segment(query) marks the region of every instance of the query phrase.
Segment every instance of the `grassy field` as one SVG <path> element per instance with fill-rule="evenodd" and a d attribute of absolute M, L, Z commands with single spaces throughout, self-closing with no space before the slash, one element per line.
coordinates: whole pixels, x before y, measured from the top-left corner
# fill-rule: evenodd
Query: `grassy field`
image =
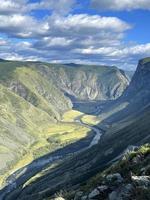
<path fill-rule="evenodd" d="M 82 118 L 82 122 L 90 125 L 95 125 L 99 123 L 100 121 L 100 120 L 97 116 L 91 115 L 84 115 Z"/>
<path fill-rule="evenodd" d="M 69 111 L 64 113 L 62 120 L 62 121 L 67 122 L 74 122 L 76 118 L 81 117 L 81 121 L 84 123 L 91 125 L 91 126 L 94 125 L 98 124 L 100 121 L 100 120 L 97 116 L 84 114 L 83 112 L 80 112 L 76 110 L 71 110 Z"/>
<path fill-rule="evenodd" d="M 33 131 L 33 137 L 37 139 L 36 140 L 28 146 L 28 148 L 24 151 L 23 155 L 19 157 L 16 163 L 12 164 L 9 169 L 5 174 L 0 176 L 0 186 L 4 183 L 7 177 L 14 172 L 19 169 L 27 165 L 33 161 L 34 160 L 40 157 L 56 150 L 64 147 L 88 136 L 90 132 L 90 129 L 74 122 L 76 118 L 81 116 L 81 120 L 83 120 L 83 122 L 91 125 L 95 125 L 97 123 L 96 118 L 95 116 L 88 115 L 84 115 L 84 113 L 75 110 L 71 110 L 63 114 L 62 120 L 61 122 L 55 123 L 51 123 L 44 128 L 44 125 L 41 130 Z M 1 146 L 0 151 L 6 153 L 8 151 L 5 146 Z"/>
<path fill-rule="evenodd" d="M 64 113 L 63 118 L 62 116 L 62 121 L 67 122 L 74 122 L 74 120 L 78 117 L 82 116 L 84 113 L 80 112 L 76 110 L 71 110 L 69 111 Z"/>
<path fill-rule="evenodd" d="M 44 133 L 37 134 L 37 138 L 36 142 L 29 147 L 29 148 L 19 160 L 9 171 L 2 176 L 0 176 L 0 186 L 4 183 L 6 178 L 11 174 L 17 170 L 27 165 L 33 161 L 33 160 L 56 150 L 60 148 L 64 147 L 81 139 L 82 139 L 89 135 L 90 129 L 72 122 L 60 122 L 58 123 L 54 123 L 49 125 L 47 129 L 42 132 Z M 70 111 L 68 116 L 66 113 L 65 116 L 65 120 L 69 119 L 69 116 L 70 116 L 71 117 Z M 77 117 L 77 115 L 76 111 L 73 111 L 73 115 Z M 3 151 L 6 150 L 1 147 Z M 72 116 L 72 120 L 73 120 L 73 116 Z"/>

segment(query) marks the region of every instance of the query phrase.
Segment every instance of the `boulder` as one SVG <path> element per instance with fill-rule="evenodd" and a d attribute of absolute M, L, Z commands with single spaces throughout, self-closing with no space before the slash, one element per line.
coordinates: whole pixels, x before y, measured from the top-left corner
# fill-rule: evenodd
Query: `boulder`
<path fill-rule="evenodd" d="M 100 193 L 98 189 L 97 188 L 93 190 L 88 196 L 89 199 L 92 199 L 98 197 Z"/>
<path fill-rule="evenodd" d="M 106 198 L 109 192 L 111 191 L 109 187 L 105 185 L 102 185 L 98 187 L 91 192 L 88 196 L 89 199 L 96 199 L 97 198 L 102 200 Z"/>
<path fill-rule="evenodd" d="M 55 197 L 54 200 L 66 200 L 62 197 Z"/>
<path fill-rule="evenodd" d="M 114 185 L 120 185 L 118 184 L 123 183 L 124 179 L 122 177 L 119 173 L 117 173 L 108 175 L 107 174 L 106 181 L 108 184 L 113 186 Z"/>
<path fill-rule="evenodd" d="M 114 191 L 109 194 L 109 200 L 127 200 L 131 199 L 132 193 L 132 192 L 134 188 L 132 184 L 126 184 L 128 185 L 124 185 L 118 188 Z"/>
<path fill-rule="evenodd" d="M 142 155 L 137 155 L 137 156 L 133 158 L 132 162 L 135 164 L 136 164 L 140 163 L 143 159 Z"/>
<path fill-rule="evenodd" d="M 150 176 L 132 176 L 131 179 L 133 182 L 134 183 L 138 186 L 142 186 L 149 187 L 150 185 Z"/>
<path fill-rule="evenodd" d="M 74 199 L 75 200 L 80 200 L 83 195 L 83 193 L 84 192 L 80 191 L 76 193 Z"/>
<path fill-rule="evenodd" d="M 88 200 L 88 196 L 86 195 L 82 197 L 81 196 L 81 200 Z"/>

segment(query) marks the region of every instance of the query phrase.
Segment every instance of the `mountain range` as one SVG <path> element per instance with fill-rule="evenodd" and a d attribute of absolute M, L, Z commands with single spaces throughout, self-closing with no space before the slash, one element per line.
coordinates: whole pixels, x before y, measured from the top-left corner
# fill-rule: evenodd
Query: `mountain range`
<path fill-rule="evenodd" d="M 51 64 L 39 62 L 19 62 L 1 61 L 0 66 L 0 91 L 1 113 L 0 123 L 1 127 L 0 142 L 2 144 L 0 148 L 0 161 L 2 164 L 0 170 L 0 174 L 5 174 L 7 170 L 12 168 L 27 152 L 31 150 L 31 146 L 38 143 L 49 128 L 50 124 L 54 125 L 66 124 L 79 126 L 79 122 L 87 128 L 91 127 L 96 129 L 88 130 L 89 136 L 80 139 L 83 146 L 82 140 L 86 140 L 94 137 L 92 130 L 98 130 L 102 132 L 100 140 L 89 148 L 80 151 L 72 150 L 72 146 L 77 143 L 79 150 L 81 145 L 78 144 L 78 140 L 73 142 L 68 140 L 63 146 L 59 146 L 60 141 L 55 141 L 54 145 L 58 147 L 49 148 L 48 151 L 53 160 L 41 166 L 37 166 L 37 162 L 44 161 L 46 155 L 44 150 L 37 158 L 36 166 L 31 158 L 32 164 L 15 172 L 12 177 L 7 175 L 7 184 L 0 193 L 3 199 L 18 200 L 31 199 L 33 200 L 52 199 L 54 194 L 61 191 L 66 191 L 66 194 L 73 190 L 73 195 L 83 189 L 85 194 L 98 183 L 93 184 L 90 188 L 85 187 L 99 174 L 111 166 L 115 162 L 121 162 L 120 160 L 126 151 L 133 147 L 138 147 L 150 142 L 150 106 L 149 102 L 150 98 L 150 58 L 146 58 L 139 61 L 136 72 L 133 76 L 131 82 L 126 72 L 115 67 L 102 66 L 98 66 L 67 64 L 62 65 L 58 64 Z M 103 106 L 95 116 L 89 116 L 93 119 L 99 122 L 92 125 L 85 124 L 81 117 L 85 115 L 84 113 L 77 114 L 72 122 L 62 122 L 64 113 L 71 110 L 76 101 L 88 102 L 95 101 L 98 103 L 105 102 Z M 41 149 L 36 146 L 32 151 L 40 151 Z M 66 154 L 71 148 L 71 152 L 66 156 L 61 156 Z M 82 199 L 82 195 L 77 199 Z M 13 185 L 12 189 L 9 185 Z M 6 194 L 5 199 L 3 194 Z M 104 199 L 111 199 L 107 197 Z"/>

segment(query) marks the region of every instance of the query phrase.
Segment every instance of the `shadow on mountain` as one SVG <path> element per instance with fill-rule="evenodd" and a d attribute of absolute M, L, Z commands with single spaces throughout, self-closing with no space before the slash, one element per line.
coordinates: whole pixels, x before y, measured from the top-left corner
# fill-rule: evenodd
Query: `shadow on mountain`
<path fill-rule="evenodd" d="M 138 117 L 134 119 L 125 126 L 116 130 L 112 130 L 110 134 L 105 136 L 104 134 L 99 143 L 91 148 L 73 156 L 72 158 L 66 159 L 60 164 L 52 169 L 49 169 L 46 174 L 39 178 L 34 182 L 29 185 L 22 190 L 22 186 L 15 191 L 11 194 L 11 198 L 8 200 L 12 200 L 16 198 L 15 193 L 20 193 L 18 199 L 21 200 L 28 199 L 37 200 L 41 200 L 52 195 L 57 191 L 62 190 L 71 190 L 71 188 L 75 189 L 78 184 L 83 185 L 90 178 L 110 165 L 122 156 L 124 151 L 131 145 L 136 146 L 150 141 L 150 106 L 147 107 L 145 112 Z"/>
<path fill-rule="evenodd" d="M 9 199 L 13 199 L 19 195 L 18 190 L 19 192 L 21 188 L 22 191 L 23 186 L 30 178 L 34 176 L 42 170 L 46 169 L 49 165 L 58 160 L 64 159 L 66 158 L 74 155 L 77 154 L 82 151 L 83 152 L 90 144 L 95 135 L 95 134 L 92 129 L 91 131 L 88 132 L 88 136 L 74 143 L 68 145 L 62 148 L 50 153 L 43 156 L 35 160 L 29 164 L 24 167 L 23 167 L 15 172 L 7 178 L 7 183 L 9 183 L 8 186 L 4 187 L 1 191 L 0 189 L 0 199 L 6 199 L 2 196 L 6 193 L 10 193 L 6 191 L 13 191 L 12 193 L 12 197 L 14 197 Z M 16 192 L 15 187 L 20 188 L 19 191 L 18 188 Z"/>
<path fill-rule="evenodd" d="M 74 96 L 67 93 L 65 93 L 65 96 L 70 98 L 73 105 L 73 109 L 74 109 L 81 112 L 86 113 L 84 114 L 96 115 L 100 114 L 101 110 L 109 104 L 113 102 L 115 100 L 92 100 L 94 101 L 90 100 L 80 100 L 74 97 Z"/>

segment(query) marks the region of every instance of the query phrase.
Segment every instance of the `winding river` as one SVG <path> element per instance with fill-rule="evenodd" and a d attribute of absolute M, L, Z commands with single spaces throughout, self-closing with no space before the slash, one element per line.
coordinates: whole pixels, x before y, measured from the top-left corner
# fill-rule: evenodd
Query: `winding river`
<path fill-rule="evenodd" d="M 20 186 L 24 185 L 30 178 L 34 176 L 38 173 L 48 165 L 51 164 L 56 161 L 64 158 L 68 156 L 71 153 L 67 154 L 63 154 L 63 152 L 61 156 L 61 149 L 59 155 L 55 155 L 45 156 L 34 161 L 28 165 L 23 167 L 15 172 L 7 178 L 6 185 L 1 191 L 0 189 L 0 200 L 4 200 L 7 195 Z M 83 115 L 81 115 L 74 120 L 74 123 L 76 123 L 88 128 L 94 131 L 95 135 L 92 139 L 92 140 L 88 146 L 81 149 L 74 153 L 79 153 L 84 151 L 90 148 L 98 143 L 102 136 L 103 132 L 104 131 L 94 126 L 91 126 L 87 124 L 83 123 L 81 119 Z"/>

